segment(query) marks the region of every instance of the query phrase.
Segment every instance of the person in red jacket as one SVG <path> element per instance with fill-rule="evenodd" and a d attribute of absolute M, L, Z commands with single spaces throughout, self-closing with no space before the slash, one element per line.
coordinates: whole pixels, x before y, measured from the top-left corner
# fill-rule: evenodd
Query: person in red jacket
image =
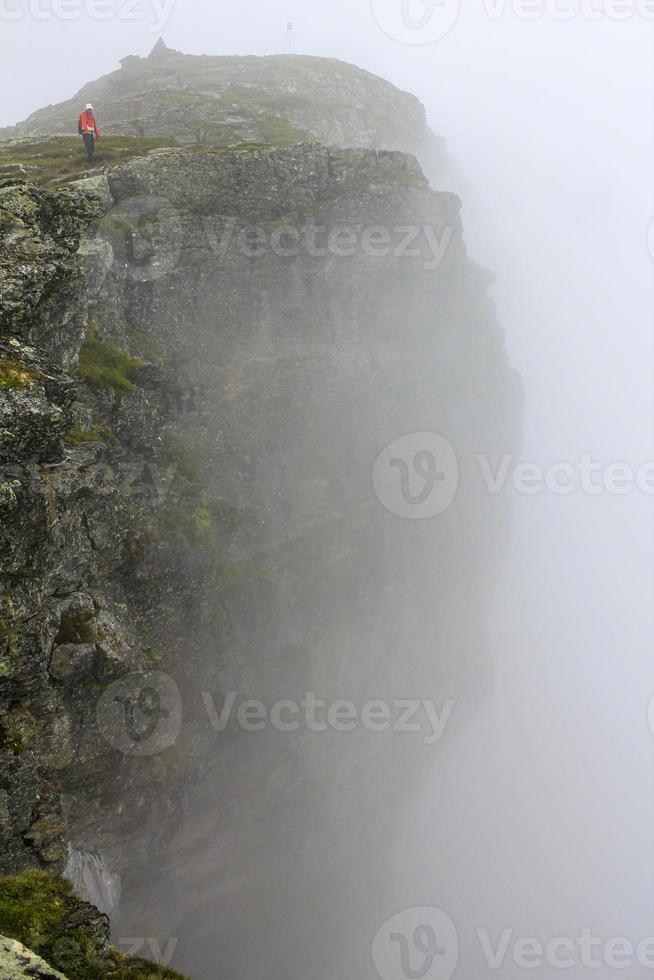
<path fill-rule="evenodd" d="M 93 163 L 95 148 L 95 140 L 100 138 L 100 132 L 95 121 L 92 104 L 88 103 L 85 108 L 79 119 L 78 126 L 78 132 L 83 138 L 89 161 Z"/>

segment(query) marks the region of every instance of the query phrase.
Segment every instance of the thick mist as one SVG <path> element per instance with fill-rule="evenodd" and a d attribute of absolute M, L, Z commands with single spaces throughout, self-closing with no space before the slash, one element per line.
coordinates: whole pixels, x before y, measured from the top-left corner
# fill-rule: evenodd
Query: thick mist
<path fill-rule="evenodd" d="M 292 815 L 272 806 L 264 824 L 256 815 L 279 779 L 277 746 L 255 737 L 238 741 L 189 802 L 187 820 L 166 862 L 152 871 L 152 896 L 138 896 L 119 915 L 117 934 L 172 936 L 191 930 L 194 950 L 176 965 L 200 977 L 336 980 L 356 961 L 356 979 L 376 975 L 371 957 L 375 932 L 402 910 L 436 908 L 449 915 L 458 935 L 458 972 L 448 969 L 451 936 L 429 968 L 419 932 L 429 915 L 411 912 L 403 927 L 413 967 L 392 973 L 397 940 L 381 946 L 374 963 L 384 980 L 470 978 L 572 975 L 643 979 L 654 965 L 651 943 L 649 965 L 595 944 L 593 966 L 578 941 L 586 929 L 605 943 L 624 936 L 634 947 L 654 934 L 654 798 L 648 704 L 654 692 L 651 646 L 653 619 L 652 496 L 632 486 L 590 492 L 575 476 L 571 493 L 512 486 L 510 462 L 507 480 L 513 510 L 510 553 L 492 569 L 495 589 L 491 608 L 480 608 L 474 590 L 466 597 L 477 623 L 470 637 L 456 617 L 442 629 L 430 620 L 429 595 L 415 601 L 426 621 L 398 625 L 379 619 L 377 637 L 396 628 L 396 641 L 438 631 L 438 650 L 484 646 L 483 680 L 473 676 L 475 657 L 448 664 L 447 679 L 464 719 L 417 768 L 415 781 L 397 780 L 401 798 L 368 800 L 362 822 L 370 828 L 364 841 L 348 840 L 354 873 L 333 890 L 327 853 L 310 851 L 320 821 L 338 820 L 317 791 Z M 654 22 L 635 13 L 626 20 L 578 15 L 564 22 L 547 13 L 529 22 L 510 11 L 493 20 L 483 2 L 467 6 L 448 35 L 430 44 L 404 44 L 383 33 L 367 3 L 259 0 L 244 4 L 177 0 L 162 31 L 168 44 L 185 52 L 270 54 L 285 50 L 285 21 L 295 22 L 297 53 L 334 57 L 357 64 L 418 95 L 461 172 L 446 188 L 461 195 L 464 236 L 470 256 L 497 277 L 491 289 L 512 363 L 524 384 L 524 444 L 519 458 L 542 470 L 592 457 L 597 482 L 618 462 L 635 471 L 654 459 L 651 223 L 654 219 L 652 98 L 654 87 Z M 147 52 L 156 38 L 143 21 L 36 23 L 27 17 L 1 27 L 13 39 L 2 58 L 18 85 L 2 95 L 0 122 L 10 124 L 46 102 L 68 98 L 84 81 L 111 70 L 126 53 Z M 214 801 L 224 790 L 245 806 L 252 799 L 253 828 L 212 821 Z M 390 697 L 407 694 L 398 662 L 375 667 L 374 680 Z M 393 807 L 395 834 L 376 834 L 375 809 Z M 489 964 L 483 937 L 496 950 L 510 929 L 503 960 Z M 434 648 L 413 651 L 414 678 L 430 683 L 433 675 L 414 666 Z M 388 748 L 390 786 L 404 760 Z M 522 961 L 514 944 L 528 937 L 535 939 Z M 560 939 L 549 959 L 537 949 Z M 297 755 L 311 759 L 313 748 L 302 743 Z M 502 457 L 493 446 L 492 469 L 498 470 Z"/>
<path fill-rule="evenodd" d="M 495 669 L 492 696 L 464 738 L 435 768 L 432 786 L 421 795 L 395 854 L 402 903 L 435 904 L 447 909 L 469 942 L 464 961 L 473 976 L 490 975 L 475 931 L 483 924 L 496 942 L 505 928 L 514 930 L 501 976 L 521 976 L 525 971 L 510 960 L 514 941 L 522 936 L 577 939 L 586 927 L 602 938 L 626 936 L 636 945 L 652 932 L 652 745 L 646 717 L 651 685 L 652 526 L 650 500 L 641 493 L 557 496 L 547 492 L 533 496 L 516 495 L 511 563 L 501 580 L 490 628 Z M 435 129 L 444 131 L 474 190 L 464 209 L 465 235 L 474 255 L 496 272 L 495 296 L 512 358 L 525 381 L 525 459 L 544 465 L 589 454 L 602 463 L 627 462 L 635 467 L 652 457 L 652 267 L 646 239 L 653 201 L 649 173 L 654 149 L 646 94 L 652 87 L 652 37 L 642 23 L 490 23 L 469 22 L 468 55 L 450 60 L 456 41 L 445 41 L 434 59 L 439 80 L 420 89 Z M 623 976 L 645 977 L 646 966 L 623 967 Z M 551 965 L 537 974 L 554 977 L 559 971 Z M 604 961 L 603 977 L 618 968 Z M 587 974 L 578 960 L 573 975 Z"/>

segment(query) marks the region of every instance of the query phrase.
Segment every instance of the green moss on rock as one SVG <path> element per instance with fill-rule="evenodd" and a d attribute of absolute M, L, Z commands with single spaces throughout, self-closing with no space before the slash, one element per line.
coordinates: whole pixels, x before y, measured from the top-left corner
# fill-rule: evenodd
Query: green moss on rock
<path fill-rule="evenodd" d="M 280 116 L 274 116 L 260 115 L 259 121 L 267 139 L 270 144 L 276 146 L 286 146 L 308 142 L 312 139 L 307 132 L 294 125 L 288 118 Z"/>
<path fill-rule="evenodd" d="M 107 940 L 109 927 L 107 918 L 91 906 L 75 897 L 70 882 L 41 870 L 34 870 L 0 879 L 0 933 L 22 943 L 71 980 L 185 980 L 176 972 L 142 959 L 127 956 L 108 946 Z"/>
<path fill-rule="evenodd" d="M 0 389 L 23 389 L 33 387 L 37 373 L 26 369 L 19 361 L 13 360 L 7 360 L 0 363 Z"/>
<path fill-rule="evenodd" d="M 160 453 L 160 463 L 164 469 L 173 469 L 177 479 L 193 484 L 202 484 L 204 477 L 204 460 L 206 440 L 200 436 L 191 436 L 187 434 L 167 433 L 163 440 L 163 447 Z"/>
<path fill-rule="evenodd" d="M 64 611 L 61 618 L 59 631 L 55 639 L 55 645 L 72 644 L 87 644 L 96 642 L 97 637 L 93 611 L 89 609 L 73 609 Z"/>
<path fill-rule="evenodd" d="M 143 366 L 143 362 L 126 354 L 114 345 L 102 339 L 96 329 L 92 329 L 88 332 L 79 356 L 79 374 L 85 381 L 94 386 L 113 390 L 119 393 L 131 392 L 136 386 L 134 379 L 135 373 Z"/>
<path fill-rule="evenodd" d="M 160 365 L 168 364 L 168 359 L 159 346 L 151 333 L 142 331 L 133 330 L 129 332 L 129 339 L 134 349 L 146 359 Z"/>
<path fill-rule="evenodd" d="M 102 431 L 98 429 L 87 430 L 77 427 L 69 432 L 65 437 L 65 442 L 69 445 L 81 445 L 89 443 L 104 442 L 104 435 Z"/>

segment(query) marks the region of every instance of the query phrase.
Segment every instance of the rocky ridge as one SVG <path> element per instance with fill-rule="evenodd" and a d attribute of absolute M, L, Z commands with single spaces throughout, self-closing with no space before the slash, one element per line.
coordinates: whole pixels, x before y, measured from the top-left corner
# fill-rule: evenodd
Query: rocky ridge
<path fill-rule="evenodd" d="M 336 60 L 292 55 L 233 57 L 187 55 L 170 49 L 161 40 L 146 59 L 133 56 L 123 59 L 119 70 L 84 86 L 70 101 L 40 109 L 18 125 L 0 130 L 0 139 L 75 134 L 80 108 L 89 101 L 96 106 L 101 129 L 108 133 L 137 137 L 157 136 L 184 143 L 232 146 L 240 143 L 283 144 L 316 141 L 346 147 L 402 150 L 417 155 L 434 182 L 452 167 L 443 140 L 428 129 L 424 108 L 416 97 L 357 67 Z"/>

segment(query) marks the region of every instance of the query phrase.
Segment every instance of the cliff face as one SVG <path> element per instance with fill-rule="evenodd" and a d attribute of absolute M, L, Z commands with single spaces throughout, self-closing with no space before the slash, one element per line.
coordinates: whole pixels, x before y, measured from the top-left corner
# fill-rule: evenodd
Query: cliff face
<path fill-rule="evenodd" d="M 518 440 L 520 394 L 486 290 L 489 278 L 466 257 L 456 197 L 431 190 L 414 158 L 397 153 L 309 144 L 277 148 L 160 150 L 53 193 L 6 178 L 0 192 L 2 330 L 0 354 L 0 487 L 3 609 L 0 636 L 0 870 L 66 864 L 84 880 L 90 854 L 101 868 L 98 897 L 109 908 L 121 889 L 128 933 L 148 935 L 148 915 L 182 938 L 179 965 L 199 976 L 260 975 L 263 947 L 289 940 L 266 977 L 316 975 L 316 947 L 303 959 L 301 936 L 320 922 L 325 935 L 348 937 L 348 920 L 365 912 L 372 928 L 388 886 L 383 855 L 406 802 L 436 750 L 419 736 L 270 731 L 246 734 L 232 721 L 222 733 L 209 723 L 228 692 L 265 702 L 300 701 L 312 690 L 327 701 L 431 697 L 456 703 L 458 725 L 484 694 L 484 613 L 508 531 L 505 505 L 482 491 L 474 456 L 510 453 Z M 389 511 L 386 490 L 370 477 L 378 454 L 401 436 L 440 432 L 455 446 L 460 468 L 458 492 L 449 510 L 425 520 L 404 519 Z M 170 78 L 173 65 L 259 84 L 257 59 L 191 59 L 164 51 L 145 66 L 129 62 L 117 77 L 140 71 Z M 130 736 L 128 710 L 156 714 L 137 697 L 154 690 L 167 712 L 161 744 Z M 298 75 L 300 59 L 263 59 L 280 86 L 312 93 L 312 71 Z M 343 962 L 360 977 L 368 968 L 343 938 Z M 247 922 L 257 921 L 259 940 L 244 947 L 235 938 Z M 206 945 L 221 920 L 221 963 Z M 349 100 L 363 103 L 364 80 L 355 74 Z M 421 439 L 403 451 L 412 468 Z M 278 881 L 285 880 L 284 898 L 271 901 Z M 237 905 L 228 884 L 238 881 Z"/>
<path fill-rule="evenodd" d="M 67 782 L 84 797 L 86 785 L 91 786 L 88 818 L 100 825 L 108 802 L 99 800 L 99 787 L 122 777 L 96 727 L 94 704 L 103 684 L 132 668 L 151 664 L 124 595 L 130 587 L 126 534 L 151 511 L 151 494 L 139 455 L 129 455 L 116 437 L 99 430 L 99 417 L 120 417 L 118 389 L 83 382 L 78 373 L 79 353 L 89 322 L 87 287 L 77 251 L 85 226 L 103 211 L 96 201 L 70 189 L 50 194 L 34 186 L 8 184 L 0 190 L 3 256 L 0 274 L 3 312 L 0 366 L 0 490 L 2 557 L 0 572 L 2 611 L 0 626 L 0 813 L 2 873 L 41 864 L 61 869 L 66 861 L 68 836 L 64 797 Z M 144 404 L 143 416 L 155 417 L 159 379 L 155 368 L 142 367 L 143 376 L 131 404 Z M 131 590 L 131 606 L 138 602 L 138 591 Z M 86 387 L 85 406 L 77 400 Z"/>

